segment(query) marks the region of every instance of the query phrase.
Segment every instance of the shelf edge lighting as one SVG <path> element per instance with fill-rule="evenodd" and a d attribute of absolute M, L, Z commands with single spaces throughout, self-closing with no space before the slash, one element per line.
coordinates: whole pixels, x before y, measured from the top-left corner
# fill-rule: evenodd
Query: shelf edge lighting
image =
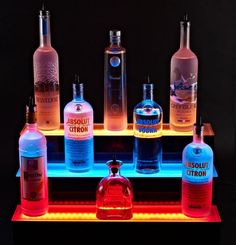
<path fill-rule="evenodd" d="M 100 220 L 96 218 L 96 209 L 95 205 L 88 204 L 78 205 L 80 204 L 72 205 L 49 205 L 49 210 L 45 215 L 34 217 L 27 216 L 21 213 L 21 205 L 17 205 L 16 209 L 12 217 L 12 221 L 15 222 L 23 221 L 26 222 L 30 221 L 49 222 L 222 222 L 216 206 L 214 205 L 212 206 L 212 210 L 210 215 L 206 217 L 202 218 L 191 218 L 186 216 L 181 212 L 181 208 L 180 204 L 168 205 L 169 204 L 154 205 L 144 204 L 140 205 L 135 203 L 133 209 L 133 218 L 129 220 Z"/>

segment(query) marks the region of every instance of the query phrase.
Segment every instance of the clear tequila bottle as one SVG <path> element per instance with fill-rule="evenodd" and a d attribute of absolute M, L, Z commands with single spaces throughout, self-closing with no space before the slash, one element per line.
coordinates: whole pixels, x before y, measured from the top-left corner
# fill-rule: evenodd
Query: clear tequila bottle
<path fill-rule="evenodd" d="M 26 108 L 26 127 L 19 139 L 19 150 L 20 172 L 20 188 L 21 204 L 22 212 L 26 215 L 31 216 L 35 216 L 42 215 L 46 213 L 48 209 L 48 188 L 47 165 L 47 150 L 46 139 L 44 135 L 38 130 L 36 118 L 36 107 L 34 103 L 32 96 Z"/>
<path fill-rule="evenodd" d="M 161 106 L 153 100 L 153 84 L 148 79 L 143 85 L 143 100 L 135 106 L 133 112 L 134 142 L 133 157 L 135 168 L 137 172 L 146 174 L 159 172 L 162 159 L 162 130 L 163 112 Z"/>
<path fill-rule="evenodd" d="M 65 156 L 65 163 L 68 170 L 74 172 L 83 172 L 88 171 L 92 168 L 94 160 L 94 149 L 93 126 L 93 108 L 88 102 L 84 100 L 83 83 L 79 81 L 78 75 L 75 75 L 75 79 L 73 85 L 73 100 L 68 103 L 64 109 L 64 134 Z"/>
<path fill-rule="evenodd" d="M 39 129 L 44 130 L 52 130 L 60 128 L 60 97 L 59 74 L 59 66 L 58 55 L 55 49 L 51 45 L 50 18 L 50 13 L 43 5 L 39 15 L 40 42 L 40 46 L 35 50 L 33 57 L 34 84 L 35 101 L 37 105 L 38 115 L 37 121 Z"/>
<path fill-rule="evenodd" d="M 122 164 L 122 162 L 118 160 L 114 159 L 107 162 L 109 169 L 109 176 L 103 178 L 100 182 L 97 187 L 96 194 L 96 215 L 98 219 L 106 219 L 111 220 L 118 219 L 122 220 L 131 219 L 133 215 L 133 190 L 131 182 L 126 178 L 120 175 L 119 171 Z"/>
<path fill-rule="evenodd" d="M 190 22 L 187 15 L 185 13 L 184 19 L 180 23 L 180 47 L 178 51 L 173 55 L 171 59 L 170 84 L 170 116 L 169 114 L 170 127 L 172 130 L 179 131 L 191 131 L 196 120 L 197 100 L 197 90 L 198 68 L 198 61 L 197 57 L 190 48 Z"/>
<path fill-rule="evenodd" d="M 193 141 L 186 146 L 183 151 L 182 158 L 183 167 L 182 168 L 182 212 L 186 215 L 192 217 L 203 217 L 209 215 L 211 210 L 212 204 L 213 173 L 213 152 L 210 146 L 205 143 L 203 138 L 204 126 L 200 119 L 194 126 Z"/>
<path fill-rule="evenodd" d="M 127 129 L 127 105 L 126 70 L 126 49 L 121 46 L 121 30 L 112 30 L 109 32 L 110 36 L 110 45 L 105 49 L 104 60 L 104 129 L 112 131 L 121 131 Z"/>

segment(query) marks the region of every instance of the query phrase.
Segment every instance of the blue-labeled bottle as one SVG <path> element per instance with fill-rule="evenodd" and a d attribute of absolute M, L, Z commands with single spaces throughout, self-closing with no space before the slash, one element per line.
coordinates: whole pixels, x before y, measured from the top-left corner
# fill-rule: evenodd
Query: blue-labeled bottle
<path fill-rule="evenodd" d="M 137 172 L 146 174 L 159 172 L 162 159 L 162 131 L 163 111 L 160 105 L 153 100 L 153 83 L 150 82 L 148 77 L 147 80 L 143 85 L 143 99 L 140 103 L 136 105 L 133 111 L 133 118 L 134 140 L 133 159 L 134 161 L 135 169 Z"/>
<path fill-rule="evenodd" d="M 83 91 L 83 83 L 79 81 L 78 75 L 75 75 L 75 80 L 73 84 L 73 100 L 66 105 L 64 109 L 64 135 L 65 157 L 65 163 L 68 170 L 74 172 L 84 172 L 88 171 L 92 168 L 94 160 L 94 149 L 93 126 L 93 108 L 88 102 L 84 100 Z"/>
<path fill-rule="evenodd" d="M 211 211 L 212 203 L 213 174 L 213 152 L 211 147 L 204 142 L 203 136 L 204 126 L 201 122 L 200 118 L 194 125 L 193 140 L 194 141 L 185 146 L 182 155 L 182 212 L 186 215 L 192 217 L 203 217 L 209 215 Z"/>

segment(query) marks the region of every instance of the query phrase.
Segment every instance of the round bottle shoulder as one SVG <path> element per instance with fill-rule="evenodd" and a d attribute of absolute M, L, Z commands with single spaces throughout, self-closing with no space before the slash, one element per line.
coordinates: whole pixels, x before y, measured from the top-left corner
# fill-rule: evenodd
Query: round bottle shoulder
<path fill-rule="evenodd" d="M 190 155 L 188 156 L 195 157 L 201 157 L 203 156 L 212 158 L 214 153 L 213 152 L 212 148 L 207 144 L 205 143 L 201 143 L 197 144 L 193 142 L 184 147 L 183 154 L 185 156 Z"/>
<path fill-rule="evenodd" d="M 190 49 L 184 48 L 180 48 L 179 50 L 174 53 L 171 59 L 171 61 L 175 60 L 176 59 L 187 60 L 192 59 L 196 61 L 198 60 L 198 59 L 195 53 Z"/>
<path fill-rule="evenodd" d="M 34 59 L 38 58 L 42 56 L 46 56 L 51 57 L 55 59 L 58 59 L 58 54 L 57 52 L 53 47 L 49 46 L 45 46 L 41 47 L 41 46 L 37 48 L 34 53 L 33 56 Z"/>
<path fill-rule="evenodd" d="M 80 114 L 78 113 L 89 113 L 89 112 L 93 113 L 93 109 L 91 105 L 91 104 L 86 101 L 74 101 L 74 100 L 66 104 L 66 106 L 64 108 L 64 113 L 67 112 L 76 113 Z"/>
<path fill-rule="evenodd" d="M 134 108 L 134 112 L 143 111 L 144 113 L 145 109 L 152 110 L 152 109 L 155 110 L 159 110 L 162 114 L 163 112 L 163 110 L 161 106 L 156 102 L 152 100 L 145 100 L 137 104 Z"/>

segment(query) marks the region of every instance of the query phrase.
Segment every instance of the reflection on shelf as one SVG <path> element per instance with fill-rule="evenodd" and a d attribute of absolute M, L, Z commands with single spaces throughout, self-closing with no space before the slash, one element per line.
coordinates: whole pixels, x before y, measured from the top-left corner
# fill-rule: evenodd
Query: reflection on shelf
<path fill-rule="evenodd" d="M 94 126 L 94 136 L 133 136 L 133 124 L 129 122 L 127 129 L 123 131 L 110 131 L 104 130 L 103 125 L 102 123 L 95 123 Z M 192 131 L 184 132 L 178 132 L 170 129 L 169 124 L 164 122 L 163 127 L 163 136 L 192 136 L 193 132 Z M 64 124 L 61 124 L 59 129 L 55 130 L 45 131 L 40 131 L 46 136 L 64 136 Z M 214 136 L 214 133 L 210 123 L 205 123 L 204 126 L 204 135 L 207 136 Z M 24 130 L 26 129 L 24 127 L 21 133 L 21 135 Z"/>
<path fill-rule="evenodd" d="M 217 207 L 213 204 L 211 213 L 209 216 L 202 218 L 191 218 L 184 215 L 181 211 L 181 207 L 180 203 L 176 202 L 147 203 L 134 203 L 133 210 L 133 218 L 129 220 L 100 220 L 96 218 L 96 208 L 94 203 L 78 203 L 50 204 L 49 209 L 47 214 L 41 216 L 35 217 L 30 217 L 23 214 L 22 215 L 21 206 L 17 205 L 16 209 L 12 217 L 12 221 L 28 221 L 51 222 L 221 222 L 221 220 Z"/>
<path fill-rule="evenodd" d="M 134 165 L 131 163 L 124 163 L 121 168 L 121 174 L 126 177 L 131 178 L 129 177 L 136 178 L 181 178 L 182 176 L 182 165 L 179 163 L 172 163 L 168 162 L 170 163 L 164 163 L 162 164 L 160 172 L 151 174 L 145 174 L 137 173 L 134 168 Z M 107 176 L 108 170 L 107 165 L 104 163 L 98 163 L 94 164 L 94 167 L 90 171 L 81 173 L 77 173 L 68 171 L 63 163 L 48 163 L 48 177 L 68 177 L 75 178 L 73 177 L 82 178 L 91 178 L 102 177 Z M 213 177 L 218 177 L 217 173 L 215 168 L 214 167 Z M 16 175 L 19 178 L 20 174 L 19 169 Z"/>

